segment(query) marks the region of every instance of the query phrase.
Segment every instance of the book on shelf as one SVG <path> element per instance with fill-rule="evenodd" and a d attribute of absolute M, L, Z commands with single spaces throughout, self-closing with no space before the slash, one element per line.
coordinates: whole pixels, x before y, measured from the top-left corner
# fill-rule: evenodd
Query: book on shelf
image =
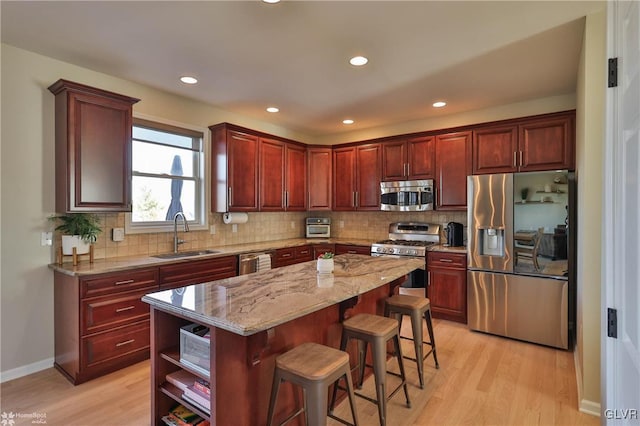
<path fill-rule="evenodd" d="M 195 389 L 208 397 L 210 397 L 211 394 L 210 383 L 207 381 L 196 376 L 193 386 Z"/>
<path fill-rule="evenodd" d="M 166 374 L 166 380 L 178 388 L 183 391 L 188 387 L 194 385 L 194 384 L 198 378 L 193 374 L 183 369 L 180 369 L 172 373 Z"/>
<path fill-rule="evenodd" d="M 176 404 L 170 411 L 167 415 L 162 418 L 164 422 L 170 425 L 183 426 L 209 426 L 209 421 L 205 419 L 194 413 L 183 405 L 181 404 Z M 168 421 L 172 422 L 174 423 L 168 423 Z"/>
<path fill-rule="evenodd" d="M 184 390 L 182 397 L 189 402 L 195 403 L 196 407 L 206 409 L 204 410 L 209 414 L 211 405 L 210 402 L 210 396 L 207 395 L 197 390 L 193 385 Z"/>

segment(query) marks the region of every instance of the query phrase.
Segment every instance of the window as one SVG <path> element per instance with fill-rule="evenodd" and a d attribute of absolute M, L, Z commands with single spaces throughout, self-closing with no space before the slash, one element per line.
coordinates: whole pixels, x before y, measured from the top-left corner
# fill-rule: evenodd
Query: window
<path fill-rule="evenodd" d="M 182 210 L 192 229 L 206 229 L 204 158 L 204 132 L 134 117 L 132 134 L 132 212 L 127 217 L 126 223 L 127 233 L 167 231 L 172 229 L 174 215 Z"/>

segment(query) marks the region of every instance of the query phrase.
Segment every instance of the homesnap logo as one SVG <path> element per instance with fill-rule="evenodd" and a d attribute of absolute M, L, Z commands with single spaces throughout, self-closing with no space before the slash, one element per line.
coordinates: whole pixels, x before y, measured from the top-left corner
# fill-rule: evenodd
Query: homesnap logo
<path fill-rule="evenodd" d="M 3 412 L 0 416 L 0 425 L 5 426 L 12 426 L 16 425 L 16 419 L 30 419 L 32 424 L 46 424 L 46 413 L 39 413 L 35 412 L 31 413 L 25 413 Z"/>
<path fill-rule="evenodd" d="M 12 412 L 7 413 L 2 411 L 0 423 L 3 426 L 10 426 L 15 425 L 15 414 Z"/>

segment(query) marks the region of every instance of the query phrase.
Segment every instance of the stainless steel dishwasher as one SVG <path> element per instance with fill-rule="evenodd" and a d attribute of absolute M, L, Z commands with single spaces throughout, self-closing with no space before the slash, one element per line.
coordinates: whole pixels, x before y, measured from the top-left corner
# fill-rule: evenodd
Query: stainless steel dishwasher
<path fill-rule="evenodd" d="M 265 252 L 258 252 L 242 254 L 239 255 L 239 268 L 238 275 L 244 275 L 259 271 L 271 269 L 272 263 L 273 251 L 267 251 Z"/>

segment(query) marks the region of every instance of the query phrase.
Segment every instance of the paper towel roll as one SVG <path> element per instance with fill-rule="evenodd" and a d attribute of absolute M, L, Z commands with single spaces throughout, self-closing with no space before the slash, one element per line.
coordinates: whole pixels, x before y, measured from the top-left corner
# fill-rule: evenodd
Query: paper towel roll
<path fill-rule="evenodd" d="M 226 224 L 243 224 L 247 222 L 248 220 L 248 214 L 246 213 L 241 212 L 233 213 L 228 212 L 223 214 L 223 222 Z"/>

